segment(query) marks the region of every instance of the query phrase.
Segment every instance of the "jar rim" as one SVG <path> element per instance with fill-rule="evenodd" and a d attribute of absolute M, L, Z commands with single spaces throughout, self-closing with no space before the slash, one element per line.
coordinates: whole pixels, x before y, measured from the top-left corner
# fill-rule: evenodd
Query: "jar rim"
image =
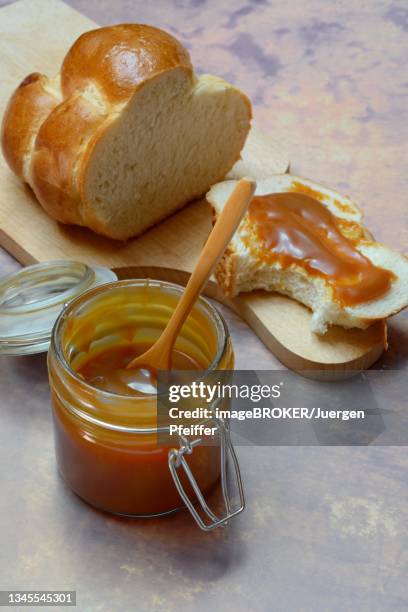
<path fill-rule="evenodd" d="M 69 302 L 61 312 L 54 325 L 51 336 L 51 347 L 58 363 L 75 382 L 75 384 L 87 391 L 97 392 L 101 398 L 113 399 L 115 398 L 133 402 L 144 401 L 148 398 L 157 397 L 164 394 L 148 394 L 137 396 L 132 396 L 98 388 L 82 378 L 71 366 L 64 353 L 62 345 L 62 331 L 67 318 L 74 310 L 85 303 L 91 297 L 118 287 L 135 286 L 154 286 L 167 288 L 181 295 L 184 286 L 167 281 L 139 278 L 134 279 L 126 279 L 114 281 L 86 291 Z M 201 372 L 205 374 L 216 370 L 225 352 L 228 338 L 228 329 L 224 318 L 218 311 L 207 299 L 200 295 L 196 303 L 203 307 L 215 323 L 217 334 L 217 352 L 213 360 L 206 369 Z M 122 427 L 128 431 L 158 431 L 158 428 L 140 428 Z M 99 421 L 100 425 L 105 424 Z M 115 428 L 123 426 L 113 426 Z"/>

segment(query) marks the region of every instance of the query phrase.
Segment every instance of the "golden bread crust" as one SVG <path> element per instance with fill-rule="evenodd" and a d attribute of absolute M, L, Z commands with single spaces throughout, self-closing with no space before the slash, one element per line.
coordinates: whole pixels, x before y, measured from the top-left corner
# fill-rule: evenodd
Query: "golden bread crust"
<path fill-rule="evenodd" d="M 76 168 L 84 148 L 95 131 L 104 122 L 104 115 L 99 114 L 93 105 L 81 96 L 72 96 L 56 107 L 45 120 L 38 131 L 32 162 L 32 187 L 38 199 L 46 211 L 60 222 L 69 223 L 81 223 L 82 219 L 81 210 L 81 205 L 76 177 Z"/>
<path fill-rule="evenodd" d="M 97 81 L 98 86 L 111 104 L 127 101 L 138 85 L 155 74 L 181 66 L 192 74 L 192 67 L 188 51 L 171 35 L 152 26 L 135 24 L 121 24 L 114 26 L 101 28 L 87 32 L 78 38 L 66 55 L 61 70 L 61 86 L 64 97 L 70 96 L 77 91 L 85 89 L 90 82 Z"/>
<path fill-rule="evenodd" d="M 215 275 L 217 282 L 227 297 L 235 297 L 238 293 L 236 286 L 237 257 L 232 246 L 230 244 L 225 251 L 215 270 Z"/>
<path fill-rule="evenodd" d="M 93 145 L 130 99 L 138 87 L 156 75 L 180 67 L 193 78 L 193 71 L 188 51 L 171 35 L 151 26 L 132 24 L 123 24 L 94 30 L 81 35 L 65 56 L 60 73 L 60 83 L 53 85 L 45 75 L 34 73 L 27 76 L 12 95 L 3 118 L 1 140 L 4 156 L 12 171 L 32 187 L 42 207 L 54 218 L 62 222 L 92 226 L 92 212 L 86 210 L 81 185 L 85 164 L 88 157 L 88 147 Z M 105 228 L 92 227 L 97 231 L 107 233 Z"/>
<path fill-rule="evenodd" d="M 29 180 L 24 171 L 24 159 L 30 152 L 30 148 L 37 131 L 42 123 L 60 101 L 46 89 L 48 78 L 38 73 L 32 73 L 23 80 L 14 92 L 9 101 L 3 117 L 1 132 L 1 143 L 4 156 L 9 166 L 15 174 L 25 181 Z"/>

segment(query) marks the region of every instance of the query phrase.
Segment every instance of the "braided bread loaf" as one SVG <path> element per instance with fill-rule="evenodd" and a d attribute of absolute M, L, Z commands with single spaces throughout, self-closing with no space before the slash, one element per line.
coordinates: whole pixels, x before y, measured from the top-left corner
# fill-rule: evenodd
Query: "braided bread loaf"
<path fill-rule="evenodd" d="M 3 153 L 12 171 L 30 185 L 43 208 L 59 222 L 88 226 L 98 233 L 117 239 L 125 239 L 137 235 L 206 191 L 210 186 L 223 178 L 239 157 L 250 127 L 251 104 L 244 94 L 221 79 L 209 75 L 195 76 L 187 50 L 175 38 L 163 31 L 147 25 L 125 24 L 93 30 L 82 35 L 67 53 L 58 76 L 54 80 L 36 72 L 27 76 L 12 95 L 3 119 L 2 132 Z"/>

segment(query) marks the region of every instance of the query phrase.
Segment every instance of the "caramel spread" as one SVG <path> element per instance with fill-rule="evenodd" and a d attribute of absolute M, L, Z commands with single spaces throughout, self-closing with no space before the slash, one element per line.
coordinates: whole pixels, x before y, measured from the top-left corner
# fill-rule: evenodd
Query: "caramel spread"
<path fill-rule="evenodd" d="M 371 261 L 358 251 L 354 242 L 341 233 L 335 217 L 323 204 L 313 197 L 304 193 L 289 192 L 254 197 L 249 208 L 249 221 L 256 228 L 256 232 L 262 246 L 262 258 L 266 261 L 279 261 L 284 268 L 296 264 L 304 268 L 308 273 L 323 277 L 332 285 L 335 298 L 345 305 L 351 306 L 375 299 L 383 295 L 389 290 L 394 276 L 391 272 L 375 266 Z"/>
<path fill-rule="evenodd" d="M 150 348 L 150 343 L 129 345 L 113 346 L 103 352 L 91 357 L 83 366 L 78 369 L 78 374 L 92 385 L 103 390 L 126 395 L 137 395 L 156 392 L 156 377 L 154 372 L 143 368 L 130 369 L 125 368 L 135 357 L 144 353 Z M 181 351 L 173 350 L 172 357 L 172 368 L 178 370 L 200 370 L 205 369 L 205 364 L 201 364 L 191 356 Z"/>

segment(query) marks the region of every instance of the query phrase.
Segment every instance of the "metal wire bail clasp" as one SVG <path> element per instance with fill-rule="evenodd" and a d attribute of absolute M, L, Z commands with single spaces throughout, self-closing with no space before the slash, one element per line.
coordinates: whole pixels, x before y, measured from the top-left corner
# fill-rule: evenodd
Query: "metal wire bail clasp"
<path fill-rule="evenodd" d="M 170 449 L 168 457 L 168 465 L 177 489 L 181 497 L 200 528 L 206 532 L 220 526 L 226 526 L 231 518 L 243 511 L 245 504 L 242 482 L 238 460 L 230 438 L 229 427 L 220 419 L 215 419 L 220 437 L 221 486 L 226 512 L 225 516 L 219 517 L 209 508 L 185 457 L 193 452 L 194 448 L 203 442 L 200 438 L 190 441 L 185 436 L 179 436 L 180 442 L 180 449 Z M 227 476 L 227 464 L 228 452 L 232 459 L 234 468 L 239 497 L 239 507 L 231 511 L 231 503 L 228 491 Z M 190 483 L 204 514 L 211 522 L 204 522 L 192 500 L 188 497 L 179 477 L 177 470 L 182 467 Z"/>

